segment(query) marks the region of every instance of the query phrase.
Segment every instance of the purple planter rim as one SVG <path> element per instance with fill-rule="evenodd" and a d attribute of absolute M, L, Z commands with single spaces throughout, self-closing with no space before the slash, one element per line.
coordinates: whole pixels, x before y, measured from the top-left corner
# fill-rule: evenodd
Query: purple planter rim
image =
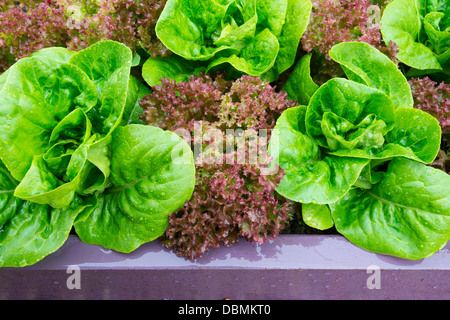
<path fill-rule="evenodd" d="M 143 245 L 131 253 L 119 253 L 99 246 L 83 243 L 77 236 L 71 236 L 59 250 L 34 265 L 21 268 L 0 268 L 0 299 L 193 299 L 197 300 L 230 298 L 234 300 L 247 299 L 277 300 L 282 299 L 450 299 L 450 244 L 428 258 L 414 261 L 368 252 L 354 245 L 340 235 L 281 235 L 261 245 L 241 239 L 236 245 L 211 250 L 199 259 L 192 261 L 179 257 L 161 245 L 158 240 Z M 69 288 L 74 265 L 78 271 L 81 281 L 81 289 Z"/>
<path fill-rule="evenodd" d="M 122 253 L 107 249 L 100 246 L 84 243 L 76 236 L 70 236 L 65 244 L 57 251 L 34 265 L 21 268 L 32 270 L 64 270 L 70 265 L 76 265 L 81 268 L 102 270 L 115 269 L 144 269 L 167 268 L 182 269 L 186 268 L 195 269 L 212 268 L 235 269 L 325 269 L 353 270 L 357 269 L 366 270 L 369 265 L 376 265 L 383 269 L 424 270 L 432 270 L 437 269 L 450 270 L 450 243 L 430 257 L 418 260 L 411 260 L 369 252 L 356 246 L 340 235 L 281 235 L 263 244 L 251 243 L 243 239 L 229 247 L 223 246 L 216 249 L 211 249 L 200 258 L 196 260 L 189 260 L 178 256 L 173 252 L 163 247 L 158 240 L 143 245 L 131 253 Z"/>

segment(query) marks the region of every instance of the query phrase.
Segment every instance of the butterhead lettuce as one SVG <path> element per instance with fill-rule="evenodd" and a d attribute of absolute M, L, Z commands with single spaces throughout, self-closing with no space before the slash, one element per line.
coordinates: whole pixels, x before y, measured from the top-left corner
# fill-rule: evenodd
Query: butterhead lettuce
<path fill-rule="evenodd" d="M 159 18 L 156 27 L 156 33 L 161 42 L 174 53 L 176 57 L 163 60 L 150 58 L 144 66 L 143 76 L 150 85 L 154 85 L 163 77 L 174 79 L 181 78 L 189 72 L 180 67 L 177 57 L 195 63 L 190 65 L 190 72 L 199 67 L 209 70 L 220 66 L 222 68 L 229 66 L 242 73 L 254 76 L 260 76 L 269 81 L 275 81 L 279 75 L 293 64 L 300 40 L 309 20 L 312 5 L 310 0 L 225 0 L 221 1 L 209 0 L 169 0 Z M 146 70 L 154 70 L 148 74 Z M 158 68 L 160 72 L 153 72 Z"/>
<path fill-rule="evenodd" d="M 131 49 L 115 41 L 102 41 L 84 50 L 73 52 L 63 48 L 47 48 L 20 60 L 0 77 L 0 262 L 0 266 L 21 266 L 35 263 L 62 245 L 75 224 L 81 239 L 119 251 L 130 251 L 162 234 L 170 212 L 175 210 L 191 197 L 194 185 L 194 166 L 189 146 L 178 136 L 160 129 L 136 123 L 140 109 L 137 101 L 150 90 L 130 75 L 132 56 Z M 108 230 L 98 234 L 95 230 Z M 113 228 L 107 228 L 113 220 Z"/>
<path fill-rule="evenodd" d="M 347 77 L 331 79 L 316 90 L 306 106 L 302 105 L 285 110 L 277 122 L 270 143 L 270 153 L 286 174 L 277 189 L 279 193 L 292 200 L 303 203 L 306 223 L 318 229 L 326 229 L 334 225 L 338 231 L 354 243 L 370 251 L 412 259 L 428 257 L 445 245 L 450 240 L 450 177 L 445 173 L 426 165 L 434 161 L 440 146 L 441 130 L 437 120 L 422 110 L 412 108 L 409 86 L 401 73 L 390 60 L 376 49 L 365 43 L 348 42 L 335 45 L 330 52 L 330 57 L 341 64 Z"/>

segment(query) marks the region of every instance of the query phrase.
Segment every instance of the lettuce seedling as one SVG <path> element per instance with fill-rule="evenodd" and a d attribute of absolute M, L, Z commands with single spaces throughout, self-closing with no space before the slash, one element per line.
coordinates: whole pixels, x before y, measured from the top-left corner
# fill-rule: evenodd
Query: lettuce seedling
<path fill-rule="evenodd" d="M 277 122 L 270 143 L 270 153 L 285 172 L 285 176 L 276 190 L 289 199 L 303 203 L 304 221 L 319 229 L 326 229 L 334 225 L 337 231 L 359 246 L 371 251 L 412 259 L 426 258 L 445 245 L 450 238 L 450 177 L 444 172 L 428 166 L 436 157 L 441 143 L 441 129 L 436 118 L 421 110 L 412 108 L 413 101 L 410 88 L 405 78 L 392 61 L 376 49 L 365 43 L 349 42 L 336 45 L 329 52 L 331 58 L 342 66 L 348 78 L 334 78 L 319 87 L 310 99 L 307 106 L 302 105 L 285 110 Z"/>
<path fill-rule="evenodd" d="M 63 244 L 73 226 L 82 240 L 127 253 L 146 241 L 151 241 L 163 233 L 168 222 L 168 215 L 192 196 L 195 180 L 193 157 L 188 145 L 177 135 L 157 128 L 134 123 L 142 111 L 139 107 L 138 100 L 150 90 L 130 75 L 132 51 L 124 45 L 113 41 L 103 41 L 76 53 L 63 48 L 46 48 L 18 61 L 0 77 L 0 188 L 1 210 L 0 219 L 0 266 L 22 266 L 36 262 Z"/>
<path fill-rule="evenodd" d="M 429 74 L 439 72 L 450 75 L 450 2 L 447 0 L 428 1 L 422 0 L 395 0 L 386 6 L 381 21 L 381 31 L 385 42 L 388 43 L 392 41 L 397 44 L 399 51 L 397 57 L 400 61 L 416 70 L 412 71 L 416 74 Z"/>
<path fill-rule="evenodd" d="M 229 0 L 224 1 L 204 0 L 169 0 L 166 5 L 156 25 L 156 34 L 163 44 L 177 55 L 169 60 L 149 59 L 143 71 L 143 76 L 150 85 L 156 84 L 160 79 L 165 77 L 174 79 L 182 74 L 188 74 L 200 67 L 208 71 L 219 66 L 223 68 L 228 65 L 242 73 L 254 76 L 262 76 L 269 81 L 275 81 L 279 75 L 293 64 L 301 36 L 306 28 L 311 10 L 311 0 L 266 0 L 262 1 L 250 0 L 243 1 Z M 186 63 L 177 61 L 179 57 L 186 61 L 193 61 L 192 69 L 185 71 Z M 153 75 L 155 69 L 162 69 L 161 74 Z M 146 68 L 153 71 L 147 73 Z"/>

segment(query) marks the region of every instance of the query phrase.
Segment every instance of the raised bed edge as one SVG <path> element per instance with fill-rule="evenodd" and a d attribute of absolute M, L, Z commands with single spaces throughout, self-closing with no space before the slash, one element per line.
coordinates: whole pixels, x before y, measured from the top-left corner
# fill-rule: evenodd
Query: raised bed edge
<path fill-rule="evenodd" d="M 123 254 L 81 242 L 76 236 L 70 236 L 68 240 L 59 250 L 33 266 L 21 268 L 0 268 L 0 299 L 188 299 L 192 300 L 209 299 L 316 299 L 450 299 L 450 244 L 429 258 L 413 261 L 372 253 L 357 247 L 340 236 L 318 235 L 282 235 L 264 244 L 259 245 L 242 240 L 236 245 L 211 250 L 202 258 L 195 261 L 188 261 L 163 248 L 158 241 L 146 244 L 129 254 Z"/>

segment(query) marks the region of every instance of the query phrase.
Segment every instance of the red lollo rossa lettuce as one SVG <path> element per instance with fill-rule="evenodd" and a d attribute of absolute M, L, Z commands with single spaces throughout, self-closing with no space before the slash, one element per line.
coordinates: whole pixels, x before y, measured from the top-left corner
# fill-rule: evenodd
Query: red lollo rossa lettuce
<path fill-rule="evenodd" d="M 291 204 L 277 194 L 275 189 L 285 174 L 282 169 L 270 174 L 263 174 L 271 160 L 266 151 L 258 153 L 258 161 L 250 161 L 250 155 L 256 144 L 262 137 L 259 130 L 268 129 L 267 140 L 279 114 L 284 110 L 295 105 L 295 101 L 287 100 L 285 92 L 278 92 L 268 83 L 252 76 L 244 76 L 234 81 L 228 81 L 219 75 L 203 75 L 191 76 L 189 81 L 177 83 L 163 78 L 161 85 L 153 86 L 153 92 L 141 99 L 140 105 L 144 111 L 141 118 L 147 123 L 169 130 L 185 129 L 192 134 L 191 139 L 195 154 L 199 147 L 202 152 L 202 161 L 196 161 L 196 183 L 194 195 L 184 206 L 169 216 L 169 225 L 162 239 L 163 245 L 172 250 L 178 255 L 190 259 L 198 259 L 211 248 L 216 248 L 222 245 L 230 246 L 242 238 L 259 243 L 263 243 L 279 234 L 291 219 Z M 237 148 L 236 136 L 225 135 L 228 129 L 242 130 L 243 136 L 250 141 L 242 148 Z M 205 138 L 209 129 L 224 132 L 223 141 L 216 138 L 199 140 L 195 134 L 199 132 Z M 223 150 L 209 152 L 214 142 L 222 144 Z M 201 123 L 200 132 L 196 126 Z"/>
<path fill-rule="evenodd" d="M 98 41 L 107 39 L 117 41 L 125 44 L 134 52 L 139 48 L 145 49 L 147 53 L 154 57 L 163 57 L 169 54 L 168 49 L 157 39 L 155 31 L 156 23 L 165 5 L 166 0 L 145 0 L 141 1 L 133 0 L 113 0 L 109 1 L 98 1 L 97 7 L 88 9 L 79 7 L 78 11 L 87 11 L 83 17 L 72 18 L 70 26 L 70 32 L 72 37 L 68 47 L 74 50 L 81 49 L 90 45 Z M 55 1 L 61 5 L 69 12 L 67 8 L 77 7 L 69 0 Z"/>
<path fill-rule="evenodd" d="M 16 61 L 40 49 L 57 46 L 76 51 L 84 49 L 97 42 L 104 40 L 112 40 L 120 42 L 128 46 L 134 53 L 139 49 L 144 49 L 151 57 L 164 57 L 169 55 L 169 51 L 158 39 L 155 32 L 156 23 L 165 5 L 166 0 L 123 0 L 81 2 L 72 0 L 57 0 L 53 1 L 28 1 L 22 5 L 11 5 L 12 1 L 0 1 L 0 74 Z"/>
<path fill-rule="evenodd" d="M 203 163 L 196 166 L 196 185 L 194 195 L 183 207 L 169 216 L 169 226 L 166 230 L 162 243 L 180 256 L 190 259 L 198 259 L 211 248 L 216 248 L 222 245 L 229 246 L 238 242 L 241 237 L 261 244 L 274 237 L 285 227 L 289 219 L 289 203 L 280 200 L 274 195 L 275 189 L 284 174 L 281 169 L 276 176 L 261 175 L 259 166 L 250 164 L 211 164 Z M 232 157 L 238 157 L 235 151 Z"/>
<path fill-rule="evenodd" d="M 442 130 L 442 141 L 441 148 L 436 159 L 431 165 L 436 168 L 443 170 L 445 172 L 450 173 L 450 85 L 443 82 L 439 83 L 427 77 L 423 78 L 411 78 L 408 82 L 410 86 L 414 100 L 414 107 L 422 110 L 434 116 L 438 120 Z"/>
<path fill-rule="evenodd" d="M 413 78 L 408 81 L 409 82 L 414 100 L 414 106 L 417 108 L 425 111 L 437 118 L 442 129 L 443 134 L 450 134 L 450 85 L 443 82 L 438 83 L 427 77 L 422 78 Z"/>
<path fill-rule="evenodd" d="M 65 46 L 70 39 L 67 27 L 67 21 L 63 9 L 51 7 L 47 4 L 42 2 L 35 7 L 17 7 L 11 8 L 5 5 L 1 7 L 9 9 L 8 11 L 0 12 L 0 74 L 7 69 L 16 61 L 40 49 L 56 46 Z"/>
<path fill-rule="evenodd" d="M 273 128 L 278 117 L 286 108 L 286 91 L 276 92 L 272 86 L 266 81 L 261 82 L 259 78 L 245 75 L 235 81 L 231 86 L 230 91 L 225 94 L 221 100 L 220 110 L 217 115 L 219 118 L 219 123 L 224 129 L 236 127 L 246 129 L 251 128 L 257 130 L 262 129 Z M 288 104 L 293 105 L 289 100 Z"/>
<path fill-rule="evenodd" d="M 186 81 L 177 83 L 168 79 L 162 79 L 162 85 L 157 85 L 152 87 L 152 94 L 147 95 L 140 101 L 140 105 L 144 111 L 141 117 L 145 122 L 173 131 L 179 128 L 183 128 L 192 132 L 194 129 L 194 122 L 202 120 L 210 122 L 214 122 L 218 121 L 218 114 L 223 91 L 227 91 L 231 83 L 218 76 L 214 81 L 208 74 L 196 77 L 192 76 L 190 81 Z"/>

